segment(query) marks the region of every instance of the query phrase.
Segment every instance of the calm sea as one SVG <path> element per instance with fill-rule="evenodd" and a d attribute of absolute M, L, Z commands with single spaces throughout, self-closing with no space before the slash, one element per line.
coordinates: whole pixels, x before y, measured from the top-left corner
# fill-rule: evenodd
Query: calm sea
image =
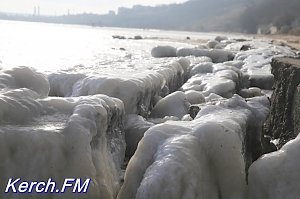
<path fill-rule="evenodd" d="M 210 34 L 190 32 L 132 29 L 94 27 L 70 25 L 40 23 L 7 21 L 0 21 L 0 67 L 5 68 L 9 68 L 17 66 L 28 66 L 36 68 L 41 71 L 48 71 L 67 70 L 110 73 L 130 72 L 147 69 L 151 69 L 151 65 L 166 61 L 162 59 L 158 60 L 152 58 L 150 53 L 152 48 L 157 45 L 171 45 L 177 47 L 189 47 L 197 45 L 197 40 L 208 39 L 214 38 L 217 34 Z M 112 38 L 113 35 L 121 35 L 127 38 L 139 35 L 147 39 L 137 40 L 129 39 L 121 40 Z M 186 38 L 187 36 L 194 40 L 193 44 L 188 44 Z"/>

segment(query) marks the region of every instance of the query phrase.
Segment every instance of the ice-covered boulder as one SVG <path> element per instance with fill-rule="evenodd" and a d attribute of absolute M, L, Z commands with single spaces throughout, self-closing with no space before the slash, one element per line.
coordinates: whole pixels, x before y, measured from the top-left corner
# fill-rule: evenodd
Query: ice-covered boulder
<path fill-rule="evenodd" d="M 6 123 L 15 124 L 19 124 L 27 122 L 32 120 L 36 117 L 40 116 L 42 114 L 43 110 L 42 105 L 36 100 L 41 96 L 34 91 L 24 88 L 20 89 L 17 89 L 5 91 L 0 92 L 0 124 Z"/>
<path fill-rule="evenodd" d="M 185 92 L 186 98 L 190 104 L 200 104 L 205 102 L 205 98 L 203 94 L 201 92 L 192 90 L 187 91 Z"/>
<path fill-rule="evenodd" d="M 280 150 L 263 156 L 252 164 L 249 171 L 249 175 L 248 196 L 249 199 L 283 199 L 281 198 L 290 199 L 294 199 L 299 197 L 300 193 L 300 175 L 299 168 L 300 160 L 299 156 L 300 146 L 300 137 L 298 136 L 297 138 L 289 142 L 283 146 Z"/>
<path fill-rule="evenodd" d="M 151 54 L 152 56 L 157 58 L 168 57 L 176 57 L 176 50 L 178 50 L 174 47 L 170 46 L 158 46 L 154 47 L 151 51 Z"/>
<path fill-rule="evenodd" d="M 5 161 L 1 161 L 0 173 L 1 183 L 0 181 L 1 198 L 15 198 L 14 195 L 3 193 L 9 178 L 17 178 L 22 177 L 23 180 L 32 181 L 36 181 L 47 180 L 51 178 L 59 184 L 62 184 L 64 179 L 68 177 L 80 178 L 84 180 L 90 177 L 91 181 L 87 195 L 81 196 L 76 195 L 76 197 L 114 199 L 119 189 L 121 167 L 125 154 L 125 137 L 123 127 L 123 121 L 124 109 L 123 104 L 120 100 L 102 95 L 98 95 L 83 97 L 61 98 L 54 97 L 38 99 L 39 95 L 35 92 L 28 89 L 15 89 L 3 93 L 0 97 L 0 119 L 1 123 L 0 130 L 0 158 Z M 74 194 L 67 192 L 64 194 L 59 194 L 59 198 L 75 198 Z M 36 198 L 41 197 L 38 195 L 33 194 L 29 197 Z M 55 197 L 52 195 L 45 195 L 46 198 Z"/>
<path fill-rule="evenodd" d="M 131 157 L 135 152 L 139 142 L 143 137 L 145 132 L 151 127 L 154 125 L 154 124 L 145 120 L 142 116 L 131 114 L 127 115 L 126 114 L 124 126 L 126 142 L 126 155 L 127 157 Z"/>
<path fill-rule="evenodd" d="M 150 72 L 138 73 L 128 77 L 103 76 L 97 75 L 88 75 L 60 73 L 53 73 L 48 76 L 51 87 L 51 94 L 55 96 L 84 96 L 98 94 L 102 94 L 121 99 L 125 105 L 126 114 L 139 114 L 146 117 L 149 111 L 157 100 L 157 96 L 164 96 L 171 92 L 176 91 L 184 82 L 189 70 L 189 61 L 183 58 L 178 61 L 172 62 L 164 65 Z M 64 83 L 57 83 L 62 82 Z"/>
<path fill-rule="evenodd" d="M 218 44 L 219 46 L 219 42 L 215 40 L 209 40 L 206 44 L 208 48 L 215 48 Z"/>
<path fill-rule="evenodd" d="M 62 72 L 58 72 L 56 73 L 52 73 L 48 75 L 48 79 L 51 86 L 49 96 L 69 97 L 72 96 L 73 91 L 75 83 L 80 80 L 86 78 L 86 75 L 77 73 L 71 74 L 73 73 Z"/>
<path fill-rule="evenodd" d="M 201 57 L 205 56 L 211 58 L 214 63 L 219 63 L 227 61 L 233 60 L 234 56 L 235 55 L 231 52 L 226 50 L 217 49 L 213 49 L 207 50 L 207 49 L 189 48 L 178 48 L 176 54 L 179 57 L 193 56 L 197 57 Z"/>
<path fill-rule="evenodd" d="M 239 91 L 239 95 L 243 97 L 244 98 L 250 98 L 258 96 L 260 96 L 264 95 L 261 90 L 261 89 L 256 87 L 252 87 L 248 89 L 242 89 Z"/>
<path fill-rule="evenodd" d="M 255 98 L 247 102 L 239 96 L 235 97 L 217 105 L 212 105 L 202 109 L 193 121 L 176 121 L 154 126 L 147 131 L 141 141 L 135 154 L 129 162 L 125 175 L 125 181 L 118 195 L 118 199 L 147 199 L 151 198 L 160 199 L 170 198 L 175 199 L 192 198 L 221 198 L 225 199 L 240 198 L 245 198 L 246 192 L 246 169 L 250 161 L 257 157 L 257 145 L 261 136 L 260 129 L 268 112 L 268 101 L 265 97 Z"/>
<path fill-rule="evenodd" d="M 13 68 L 9 70 L 0 70 L 0 89 L 13 89 L 26 88 L 36 92 L 37 93 L 42 97 L 48 96 L 48 95 L 50 88 L 49 83 L 46 76 L 32 68 L 23 66 L 19 67 Z"/>
<path fill-rule="evenodd" d="M 228 37 L 226 36 L 217 36 L 216 35 L 215 40 L 219 42 L 226 40 L 228 40 Z"/>
<path fill-rule="evenodd" d="M 212 73 L 213 71 L 213 63 L 211 62 L 202 62 L 204 63 L 200 63 L 196 65 L 191 69 L 190 76 L 193 76 L 200 73 Z"/>
<path fill-rule="evenodd" d="M 179 118 L 180 119 L 185 115 L 189 112 L 188 111 L 190 104 L 187 99 L 185 93 L 180 91 L 177 91 L 169 95 L 162 99 L 156 104 L 151 112 L 150 117 L 153 118 L 162 118 L 166 116 L 175 116 Z"/>
<path fill-rule="evenodd" d="M 266 42 L 261 42 L 254 41 L 250 42 L 247 42 L 253 49 L 246 51 L 242 51 L 237 53 L 234 59 L 235 60 L 243 61 L 245 63 L 241 69 L 241 71 L 249 75 L 250 87 L 258 87 L 262 89 L 266 89 L 271 90 L 274 82 L 274 78 L 271 72 L 271 65 L 270 65 L 272 58 L 284 56 L 294 56 L 295 54 L 290 48 L 282 46 L 275 46 L 270 44 Z M 228 47 L 228 49 L 235 47 Z M 246 44 L 243 41 L 242 44 Z"/>

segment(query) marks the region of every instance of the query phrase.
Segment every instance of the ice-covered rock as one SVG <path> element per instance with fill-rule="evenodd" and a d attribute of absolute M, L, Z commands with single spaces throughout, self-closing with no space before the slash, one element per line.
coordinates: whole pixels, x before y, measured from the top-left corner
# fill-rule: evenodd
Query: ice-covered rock
<path fill-rule="evenodd" d="M 245 198 L 246 190 L 246 169 L 249 165 L 249 161 L 257 157 L 255 145 L 259 143 L 260 133 L 260 129 L 267 114 L 268 110 L 268 101 L 265 97 L 255 98 L 247 102 L 238 95 L 233 98 L 220 104 L 206 107 L 199 112 L 196 119 L 192 121 L 170 122 L 152 127 L 145 134 L 139 145 L 135 154 L 129 162 L 125 175 L 125 181 L 118 195 L 118 199 L 132 199 L 130 198 L 143 199 L 153 198 L 157 199 L 168 198 L 172 199 L 193 198 L 222 198 L 226 199 L 239 198 Z M 250 142 L 246 141 L 249 137 Z"/>
<path fill-rule="evenodd" d="M 243 61 L 245 63 L 242 68 L 241 71 L 249 75 L 250 87 L 258 87 L 262 89 L 266 89 L 271 90 L 274 82 L 274 78 L 271 72 L 271 65 L 270 65 L 272 58 L 284 56 L 294 56 L 295 54 L 290 48 L 283 46 L 276 46 L 269 44 L 266 42 L 261 42 L 254 41 L 250 42 L 245 42 L 250 45 L 251 45 L 253 49 L 246 51 L 242 51 L 237 53 L 234 59 L 235 60 Z M 229 46 L 227 49 L 232 49 L 235 47 Z M 245 44 L 244 41 L 240 43 Z"/>
<path fill-rule="evenodd" d="M 168 57 L 176 57 L 176 50 L 178 50 L 174 47 L 170 46 L 158 46 L 154 47 L 151 51 L 151 54 L 152 56 L 157 58 Z"/>
<path fill-rule="evenodd" d="M 248 198 L 253 199 L 279 199 L 283 198 L 288 199 L 294 199 L 299 197 L 300 193 L 300 188 L 299 190 L 300 182 L 300 176 L 299 167 L 300 161 L 299 157 L 300 145 L 300 138 L 298 134 L 298 137 L 284 145 L 280 150 L 263 156 L 252 164 L 249 170 Z"/>
<path fill-rule="evenodd" d="M 204 63 L 200 63 L 194 66 L 191 70 L 190 75 L 193 76 L 200 73 L 212 73 L 213 71 L 213 63 L 211 62 L 202 62 Z"/>
<path fill-rule="evenodd" d="M 177 117 L 181 119 L 182 117 L 188 113 L 188 111 L 190 104 L 187 99 L 185 93 L 180 91 L 177 91 L 173 93 L 160 100 L 155 106 L 151 112 L 150 117 L 153 118 L 162 118 L 166 116 L 173 116 Z"/>
<path fill-rule="evenodd" d="M 204 75 L 203 74 L 199 74 L 191 77 L 182 87 L 183 91 L 193 90 L 200 91 L 202 92 L 204 96 L 208 96 L 212 93 L 214 93 L 223 97 L 228 98 L 232 97 L 232 95 L 236 93 L 237 89 L 237 85 L 232 76 L 232 71 L 219 71 L 215 73 L 208 73 Z"/>
<path fill-rule="evenodd" d="M 205 98 L 203 94 L 201 92 L 192 90 L 187 91 L 185 92 L 186 98 L 190 104 L 200 104 L 205 102 Z"/>
<path fill-rule="evenodd" d="M 131 157 L 134 153 L 135 152 L 139 142 L 142 138 L 147 130 L 155 124 L 152 123 L 147 121 L 142 117 L 138 115 L 130 114 L 128 115 L 126 115 L 125 120 L 124 127 L 125 131 L 126 145 L 126 155 L 127 157 Z"/>
<path fill-rule="evenodd" d="M 209 94 L 206 98 L 205 96 L 205 101 L 207 102 L 221 99 L 225 99 L 223 97 L 214 93 Z"/>
<path fill-rule="evenodd" d="M 15 198 L 15 196 L 10 194 L 3 195 L 8 178 L 21 178 L 28 181 L 38 181 L 52 179 L 61 185 L 64 179 L 68 177 L 80 178 L 83 180 L 90 178 L 91 182 L 88 192 L 84 197 L 89 198 L 103 198 L 114 199 L 119 189 L 121 167 L 125 154 L 125 137 L 123 127 L 124 106 L 120 100 L 102 95 L 98 95 L 83 97 L 61 98 L 54 97 L 46 98 L 40 98 L 40 95 L 36 92 L 26 88 L 3 91 L 0 96 L 0 158 L 6 161 L 2 161 L 0 169 L 0 176 L 1 198 Z M 74 194 L 68 192 L 59 198 L 74 198 Z M 32 194 L 31 198 L 37 198 L 41 196 Z M 50 194 L 45 198 L 52 198 Z"/>
<path fill-rule="evenodd" d="M 216 35 L 215 40 L 219 42 L 226 40 L 228 40 L 228 37 L 226 36 L 217 36 Z"/>
<path fill-rule="evenodd" d="M 193 56 L 197 57 L 201 57 L 205 56 L 211 58 L 214 63 L 219 63 L 232 60 L 234 58 L 234 54 L 232 52 L 225 50 L 217 49 L 205 50 L 207 49 L 189 48 L 178 48 L 176 54 L 179 57 Z"/>
<path fill-rule="evenodd" d="M 208 48 L 215 48 L 218 44 L 219 46 L 219 42 L 215 40 L 209 40 L 206 45 L 207 45 Z"/>
<path fill-rule="evenodd" d="M 243 97 L 244 98 L 250 98 L 258 96 L 260 96 L 264 95 L 261 90 L 261 89 L 256 87 L 252 87 L 248 89 L 242 89 L 239 91 L 239 95 Z"/>
<path fill-rule="evenodd" d="M 39 94 L 39 95 L 44 97 L 49 95 L 48 94 L 50 89 L 49 83 L 46 76 L 43 74 L 38 72 L 34 69 L 29 67 L 27 67 L 21 66 L 23 67 L 18 67 L 8 70 L 0 70 L 0 89 L 13 89 L 26 88 L 31 90 L 34 91 Z"/>
<path fill-rule="evenodd" d="M 126 78 L 124 77 L 105 76 L 93 75 L 88 75 L 60 73 L 53 73 L 48 76 L 51 87 L 51 94 L 55 96 L 84 96 L 98 94 L 103 94 L 120 99 L 123 101 L 125 108 L 127 114 L 139 114 L 143 116 L 147 116 L 149 111 L 157 100 L 157 96 L 164 96 L 178 89 L 182 85 L 189 70 L 189 61 L 183 58 L 177 61 L 162 66 L 155 70 L 142 73 L 138 73 Z M 60 80 L 65 84 L 58 83 Z"/>

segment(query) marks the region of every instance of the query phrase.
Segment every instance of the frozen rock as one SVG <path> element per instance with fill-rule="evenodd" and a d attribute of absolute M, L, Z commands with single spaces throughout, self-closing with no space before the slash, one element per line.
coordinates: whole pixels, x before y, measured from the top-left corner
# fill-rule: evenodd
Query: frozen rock
<path fill-rule="evenodd" d="M 239 91 L 239 95 L 243 97 L 244 98 L 250 98 L 258 96 L 262 96 L 263 94 L 260 88 L 254 87 L 252 87 L 248 89 L 242 89 Z"/>
<path fill-rule="evenodd" d="M 190 75 L 193 76 L 200 73 L 212 73 L 213 71 L 213 63 L 209 62 L 202 62 L 204 63 L 199 63 L 199 64 L 194 66 L 191 70 Z"/>
<path fill-rule="evenodd" d="M 191 121 L 194 119 L 189 115 L 191 114 L 187 114 L 183 116 L 181 120 L 184 121 Z"/>
<path fill-rule="evenodd" d="M 17 178 L 21 176 L 25 180 L 46 180 L 50 178 L 60 184 L 67 177 L 77 177 L 82 179 L 91 178 L 91 183 L 86 197 L 91 198 L 101 197 L 111 199 L 115 197 L 119 189 L 121 166 L 125 153 L 125 140 L 123 130 L 123 119 L 124 111 L 123 104 L 120 100 L 107 97 L 103 95 L 95 95 L 95 96 L 72 98 L 51 98 L 35 99 L 35 103 L 26 108 L 35 113 L 35 106 L 39 107 L 40 113 L 39 117 L 34 117 L 22 124 L 15 125 L 15 118 L 7 119 L 6 123 L 0 126 L 1 148 L 0 156 L 7 161 L 1 163 L 1 179 Z M 63 198 L 72 198 L 72 193 L 67 193 L 59 196 Z M 29 110 L 20 109 L 16 115 L 22 115 Z M 3 189 L 7 181 L 1 181 L 1 193 L 4 193 Z M 26 93 L 23 92 L 21 96 L 26 97 Z M 23 99 L 13 98 L 17 101 Z"/>
<path fill-rule="evenodd" d="M 180 62 L 173 62 L 162 66 L 150 72 L 148 71 L 141 73 L 134 74 L 128 78 L 122 77 L 112 77 L 96 75 L 83 75 L 77 74 L 55 73 L 48 76 L 51 87 L 51 94 L 55 96 L 84 96 L 98 94 L 103 94 L 120 99 L 123 101 L 125 108 L 127 114 L 138 114 L 147 117 L 149 111 L 157 101 L 157 96 L 164 96 L 171 92 L 176 91 L 183 83 L 185 79 L 187 71 L 189 71 L 189 62 L 185 58 L 178 61 Z M 61 79 L 64 84 L 58 83 Z"/>
<path fill-rule="evenodd" d="M 205 62 L 212 62 L 211 58 L 204 56 L 200 57 L 188 56 L 189 57 L 185 57 L 187 58 L 191 61 L 191 65 L 195 65 Z"/>
<path fill-rule="evenodd" d="M 168 57 L 176 57 L 176 50 L 178 50 L 174 47 L 170 46 L 156 46 L 158 47 L 154 47 L 151 51 L 151 54 L 152 56 L 157 58 Z"/>
<path fill-rule="evenodd" d="M 179 57 L 193 56 L 197 57 L 201 57 L 205 56 L 211 58 L 214 63 L 219 63 L 232 60 L 234 58 L 234 54 L 231 52 L 226 50 L 216 49 L 207 50 L 203 49 L 191 48 L 178 48 L 176 54 Z"/>
<path fill-rule="evenodd" d="M 224 36 L 216 36 L 215 40 L 219 42 L 220 42 L 224 40 L 228 40 L 228 37 Z"/>
<path fill-rule="evenodd" d="M 13 89 L 26 88 L 31 90 L 34 91 L 39 94 L 39 95 L 44 97 L 49 95 L 48 94 L 50 89 L 49 83 L 46 76 L 43 74 L 38 72 L 34 69 L 29 67 L 27 67 L 21 66 L 23 67 L 18 67 L 8 70 L 0 70 L 0 89 Z"/>
<path fill-rule="evenodd" d="M 139 142 L 142 138 L 147 130 L 155 124 L 152 123 L 147 121 L 142 117 L 138 115 L 136 115 L 130 114 L 125 117 L 125 127 L 126 149 L 126 155 L 127 157 L 131 157 L 135 152 Z"/>
<path fill-rule="evenodd" d="M 201 91 L 205 97 L 209 96 L 212 92 L 223 97 L 228 98 L 232 97 L 232 95 L 236 93 L 237 89 L 236 87 L 237 85 L 235 81 L 234 76 L 232 76 L 232 71 L 219 71 L 215 73 L 200 74 L 193 76 L 182 86 L 182 90 L 185 91 L 192 90 Z"/>
<path fill-rule="evenodd" d="M 219 46 L 219 42 L 215 40 L 209 40 L 206 45 L 207 45 L 208 48 L 212 48 L 212 49 L 216 47 L 218 44 Z"/>
<path fill-rule="evenodd" d="M 246 143 L 246 137 L 251 135 L 251 141 L 261 137 L 259 129 L 261 128 L 268 111 L 267 98 L 257 98 L 247 103 L 241 98 L 236 96 L 224 103 L 217 105 L 208 106 L 200 111 L 196 119 L 192 121 L 170 122 L 152 127 L 145 134 L 139 145 L 135 154 L 129 162 L 125 175 L 125 181 L 118 195 L 118 199 L 129 199 L 133 198 L 140 199 L 157 198 L 155 199 L 166 198 L 199 198 L 200 195 L 204 198 L 222 198 L 226 199 L 237 198 L 245 198 L 246 188 L 246 170 L 249 159 L 256 155 L 252 144 L 257 144 L 255 140 L 254 143 Z"/>
<path fill-rule="evenodd" d="M 223 97 L 214 93 L 211 93 L 209 96 L 205 97 L 206 102 L 207 102 L 215 100 L 224 99 Z"/>
<path fill-rule="evenodd" d="M 300 182 L 299 180 L 300 178 L 299 166 L 300 162 L 299 156 L 300 146 L 300 137 L 298 136 L 297 138 L 289 142 L 283 146 L 280 150 L 263 156 L 252 164 L 249 170 L 248 198 L 255 199 L 279 199 L 283 198 L 290 199 L 298 198 L 300 194 L 300 188 L 299 190 Z"/>
<path fill-rule="evenodd" d="M 136 40 L 140 40 L 144 38 L 143 37 L 139 35 L 138 35 L 134 36 L 135 41 Z"/>
<path fill-rule="evenodd" d="M 64 97 L 68 97 L 72 96 L 73 91 L 75 83 L 87 77 L 83 74 L 79 74 L 73 73 L 75 74 L 64 72 L 59 72 L 57 73 L 53 73 L 48 75 L 48 79 L 51 86 L 49 95 L 52 96 Z"/>
<path fill-rule="evenodd" d="M 187 91 L 185 92 L 186 98 L 190 104 L 200 104 L 205 102 L 205 98 L 203 94 L 201 92 L 192 90 Z"/>
<path fill-rule="evenodd" d="M 180 91 L 177 91 L 173 93 L 160 100 L 155 106 L 151 112 L 150 117 L 153 118 L 162 118 L 166 116 L 173 116 L 177 117 L 181 119 L 182 117 L 188 113 L 188 111 L 190 104 L 187 99 L 185 94 L 184 93 Z"/>
<path fill-rule="evenodd" d="M 0 124 L 6 123 L 15 124 L 20 124 L 33 120 L 33 118 L 40 116 L 43 110 L 42 111 L 42 106 L 37 100 L 40 96 L 39 94 L 33 91 L 26 88 L 21 88 L 23 89 L 17 89 L 4 91 L 0 92 Z"/>
<path fill-rule="evenodd" d="M 173 116 L 166 116 L 163 118 L 148 118 L 147 121 L 152 123 L 155 124 L 160 124 L 170 121 L 179 121 L 181 120 L 177 117 Z"/>
<path fill-rule="evenodd" d="M 270 65 L 272 58 L 284 56 L 294 56 L 295 54 L 290 48 L 281 46 L 277 46 L 271 45 L 265 42 L 241 42 L 244 44 L 251 45 L 253 49 L 246 51 L 238 52 L 233 60 L 243 61 L 245 63 L 242 68 L 241 71 L 249 75 L 250 87 L 258 87 L 264 89 L 271 90 L 274 82 L 274 78 L 271 72 L 271 65 Z M 234 48 L 230 47 L 228 48 Z"/>

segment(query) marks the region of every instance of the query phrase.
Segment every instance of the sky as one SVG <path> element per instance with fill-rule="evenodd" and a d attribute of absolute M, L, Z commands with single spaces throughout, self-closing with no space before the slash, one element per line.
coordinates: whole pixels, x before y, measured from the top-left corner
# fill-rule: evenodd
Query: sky
<path fill-rule="evenodd" d="M 164 4 L 179 3 L 184 2 L 188 0 L 0 0 L 0 12 L 18 13 L 29 14 L 33 14 L 35 6 L 39 6 L 40 10 L 40 14 L 45 15 L 56 15 L 67 14 L 69 9 L 70 14 L 84 13 L 82 12 L 91 13 L 102 14 L 106 13 L 110 10 L 118 11 L 117 10 L 118 7 L 131 7 L 134 5 L 148 5 L 152 6 Z"/>

